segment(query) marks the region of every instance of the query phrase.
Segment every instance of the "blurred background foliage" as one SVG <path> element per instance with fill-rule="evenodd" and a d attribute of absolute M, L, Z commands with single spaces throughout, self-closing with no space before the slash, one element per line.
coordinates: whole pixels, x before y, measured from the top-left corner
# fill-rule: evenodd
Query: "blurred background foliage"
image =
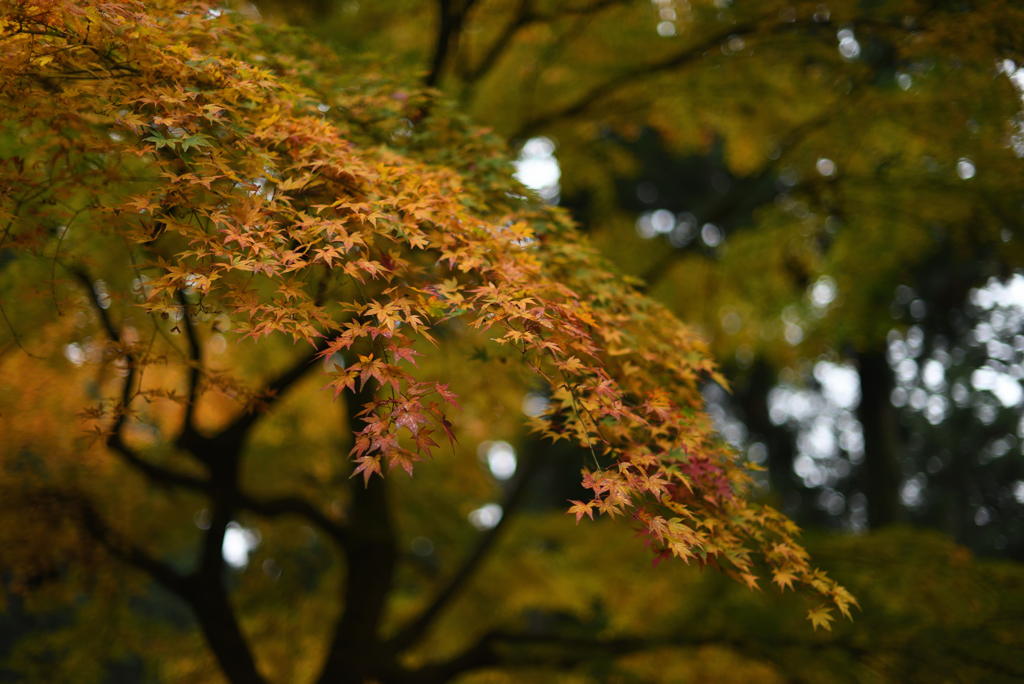
<path fill-rule="evenodd" d="M 578 496 L 580 453 L 532 441 L 521 425 L 547 398 L 502 365 L 431 360 L 465 400 L 459 448 L 438 458 L 459 462 L 418 468 L 414 484 L 392 477 L 402 567 L 389 604 L 391 625 L 414 613 L 503 515 L 499 502 L 529 474 L 529 484 L 485 560 L 410 659 L 410 665 L 457 653 L 492 628 L 503 665 L 460 678 L 464 682 L 992 682 L 1024 679 L 1024 463 L 1021 420 L 1024 337 L 1023 115 L 1024 11 L 1014 2 L 593 0 L 265 1 L 237 8 L 253 21 L 288 22 L 333 48 L 327 52 L 296 33 L 271 48 L 320 63 L 326 72 L 360 71 L 364 92 L 322 93 L 325 104 L 346 107 L 356 135 L 454 165 L 472 159 L 471 138 L 439 139 L 430 118 L 465 116 L 509 140 L 521 179 L 545 201 L 568 207 L 590 240 L 709 341 L 732 387 L 707 386 L 704 394 L 724 436 L 757 464 L 763 496 L 809 529 L 811 556 L 858 597 L 863 611 L 831 633 L 810 633 L 799 598 L 749 592 L 719 576 L 669 562 L 653 569 L 626 526 L 565 518 L 564 501 Z M 145 578 L 105 572 L 73 529 L 43 510 L 25 510 L 23 527 L 2 532 L 5 552 L 28 538 L 51 540 L 54 556 L 37 570 L 46 593 L 9 585 L 0 624 L 0 681 L 211 682 L 221 677 L 187 611 Z M 310 527 L 253 518 L 234 527 L 231 587 L 261 667 L 271 681 L 306 681 L 316 674 L 340 560 Z M 321 454 L 347 452 L 343 412 L 325 401 L 314 376 L 286 397 L 252 437 L 245 482 L 257 493 L 297 488 L 343 516 L 349 465 Z M 204 518 L 200 500 L 157 490 L 98 456 L 85 462 L 85 482 L 129 521 L 132 532 L 185 565 Z M 84 336 L 45 380 L 12 352 L 0 357 L 1 406 L 40 401 L 39 416 L 72 415 L 105 380 L 89 370 L 90 340 Z M 211 358 L 256 378 L 285 363 L 287 345 L 268 343 L 243 356 L 229 353 L 230 334 L 205 339 Z M 20 427 L 43 454 L 75 436 L 42 421 Z M 173 409 L 156 405 L 136 430 L 139 445 L 179 418 Z M 379 112 L 382 93 L 396 102 L 395 116 L 361 120 L 361 95 Z M 230 415 L 229 403 L 204 394 L 203 413 L 214 426 Z M 478 160 L 481 183 L 512 172 L 501 160 Z M 43 357 L 67 332 L 51 329 L 38 342 Z M 32 391 L 46 380 L 69 388 L 61 397 Z M 2 439 L 11 449 L 23 439 L 6 426 Z M 536 639 L 500 640 L 512 627 Z M 420 103 L 420 117 L 406 117 L 409 101 Z M 17 467 L 32 471 L 34 457 L 25 454 Z"/>

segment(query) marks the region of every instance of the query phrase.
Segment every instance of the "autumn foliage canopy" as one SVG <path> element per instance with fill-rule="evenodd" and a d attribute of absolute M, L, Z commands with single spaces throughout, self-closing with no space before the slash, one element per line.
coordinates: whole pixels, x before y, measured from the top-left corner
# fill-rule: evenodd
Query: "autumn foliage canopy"
<path fill-rule="evenodd" d="M 569 503 L 577 521 L 603 513 L 635 523 L 655 556 L 715 566 L 754 588 L 765 572 L 778 587 L 804 590 L 821 599 L 808 613 L 814 624 L 828 627 L 833 607 L 848 616 L 853 597 L 810 564 L 793 524 L 777 511 L 751 501 L 749 467 L 714 433 L 699 388 L 717 374 L 701 340 L 612 269 L 575 230 L 565 213 L 534 200 L 513 179 L 504 142 L 462 120 L 434 91 L 417 90 L 286 35 L 273 40 L 297 44 L 293 53 L 266 47 L 270 30 L 201 3 L 44 1 L 4 3 L 0 23 L 0 137 L 10 154 L 0 161 L 0 262 L 7 284 L 24 296 L 5 295 L 4 322 L 26 364 L 53 362 L 33 357 L 62 349 L 34 343 L 24 320 L 46 320 L 58 344 L 77 312 L 98 317 L 105 335 L 91 351 L 105 370 L 91 405 L 80 407 L 93 446 L 143 472 L 160 469 L 172 485 L 212 492 L 214 529 L 238 510 L 261 508 L 253 498 L 217 483 L 236 477 L 215 452 L 193 450 L 198 467 L 174 469 L 147 456 L 146 444 L 126 429 L 141 406 L 165 401 L 178 405 L 177 445 L 187 453 L 198 440 L 192 409 L 204 394 L 217 393 L 236 401 L 238 416 L 257 414 L 274 398 L 275 387 L 257 387 L 208 352 L 214 332 L 231 333 L 233 355 L 280 336 L 312 351 L 306 363 L 326 361 L 323 385 L 340 401 L 357 401 L 352 473 L 366 480 L 435 465 L 420 463 L 457 441 L 459 399 L 428 360 L 448 349 L 461 354 L 474 347 L 486 363 L 519 364 L 527 385 L 542 388 L 550 401 L 531 429 L 550 440 L 570 440 L 586 449 L 581 482 L 593 498 Z M 108 542 L 109 526 L 83 513 L 88 528 Z M 17 482 L 6 478 L 0 498 L 16 501 Z M 127 319 L 149 321 L 152 336 L 127 327 Z M 4 411 L 5 424 L 25 419 Z M 64 441 L 70 451 L 85 441 Z M 191 351 L 175 355 L 179 341 Z"/>

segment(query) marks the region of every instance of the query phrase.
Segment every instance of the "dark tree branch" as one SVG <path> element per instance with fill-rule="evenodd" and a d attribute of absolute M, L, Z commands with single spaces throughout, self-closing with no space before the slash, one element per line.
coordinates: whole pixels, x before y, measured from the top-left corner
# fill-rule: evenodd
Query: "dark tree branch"
<path fill-rule="evenodd" d="M 258 410 L 252 410 L 240 415 L 231 423 L 214 436 L 208 437 L 202 436 L 193 429 L 187 430 L 180 435 L 177 441 L 179 447 L 189 451 L 205 462 L 215 444 L 242 442 L 251 428 L 267 410 L 274 404 L 294 385 L 298 382 L 313 368 L 316 355 L 326 347 L 330 340 L 326 340 L 314 348 L 314 350 L 296 360 L 294 364 L 267 385 L 260 394 L 262 398 Z"/>
<path fill-rule="evenodd" d="M 438 33 L 433 57 L 430 70 L 425 78 L 424 82 L 427 87 L 435 87 L 438 83 L 451 45 L 453 33 L 457 32 L 459 28 L 458 22 L 462 19 L 457 17 L 452 8 L 452 0 L 439 0 L 439 20 Z"/>
<path fill-rule="evenodd" d="M 792 668 L 792 658 L 808 654 L 841 652 L 864 664 L 873 663 L 879 656 L 887 653 L 905 655 L 914 645 L 914 641 L 891 644 L 860 644 L 849 638 L 839 637 L 823 640 L 787 638 L 743 638 L 712 635 L 674 635 L 630 636 L 607 639 L 571 636 L 557 633 L 516 633 L 497 630 L 487 634 L 464 652 L 447 661 L 428 665 L 413 671 L 380 678 L 386 684 L 445 684 L 460 675 L 474 670 L 497 667 L 512 668 L 544 667 L 558 669 L 566 669 L 607 656 L 621 656 L 668 647 L 691 648 L 713 645 L 724 646 L 774 664 L 782 676 Z M 1010 678 L 1021 676 L 1020 668 L 968 653 L 965 648 L 958 656 L 993 675 Z M 959 640 L 951 638 L 950 643 L 970 643 L 973 633 Z M 923 634 L 916 641 L 930 640 L 933 635 Z M 857 681 L 855 673 L 847 673 L 850 681 Z"/>
<path fill-rule="evenodd" d="M 185 337 L 188 343 L 189 369 L 187 399 L 182 431 L 193 430 L 192 420 L 198 393 L 198 388 L 201 377 L 201 349 L 190 316 L 188 305 L 183 293 L 179 291 L 178 296 L 179 302 L 182 308 L 182 325 L 185 331 Z"/>
<path fill-rule="evenodd" d="M 183 314 L 182 318 L 190 348 L 190 373 L 185 425 L 177 442 L 188 444 L 193 454 L 210 468 L 210 478 L 205 480 L 150 464 L 125 445 L 121 435 L 138 361 L 133 355 L 127 355 L 129 371 L 126 381 L 123 404 L 108 445 L 128 462 L 155 481 L 207 492 L 212 510 L 210 527 L 202 539 L 199 568 L 195 574 L 187 578 L 168 574 L 159 564 L 132 547 L 121 553 L 124 559 L 148 573 L 181 596 L 194 610 L 203 632 L 225 675 L 234 684 L 263 684 L 247 641 L 241 631 L 223 584 L 224 559 L 222 550 L 225 532 L 238 507 L 243 507 L 270 517 L 292 513 L 300 515 L 340 543 L 344 543 L 344 531 L 309 503 L 297 497 L 262 500 L 243 494 L 239 488 L 239 469 L 243 440 L 259 415 L 252 413 L 243 415 L 225 430 L 212 438 L 202 438 L 193 428 L 191 418 L 197 395 L 200 372 L 199 347 L 186 304 L 182 299 Z M 273 401 L 306 373 L 313 358 L 312 353 L 269 385 L 267 392 L 269 401 Z M 114 343 L 123 344 L 105 309 L 101 306 L 91 282 L 83 272 L 78 276 L 89 289 L 104 326 Z M 106 529 L 94 523 L 94 530 Z"/>
<path fill-rule="evenodd" d="M 492 667 L 549 667 L 563 669 L 610 655 L 624 655 L 671 645 L 684 646 L 698 646 L 710 643 L 723 644 L 723 640 L 681 637 L 674 639 L 629 637 L 606 640 L 546 633 L 528 634 L 495 631 L 485 635 L 475 644 L 459 655 L 445 662 L 428 665 L 409 673 L 405 678 L 385 679 L 386 684 L 443 684 L 469 671 Z"/>
<path fill-rule="evenodd" d="M 535 23 L 556 21 L 563 18 L 584 16 L 591 18 L 605 9 L 617 5 L 627 4 L 632 0 L 599 0 L 586 7 L 569 9 L 554 14 L 546 15 L 537 14 L 531 8 L 532 0 L 520 0 L 515 16 L 490 47 L 477 65 L 464 76 L 468 87 L 462 97 L 463 101 L 470 99 L 472 91 L 477 83 L 492 69 L 518 33 L 525 27 Z"/>
<path fill-rule="evenodd" d="M 480 539 L 476 546 L 460 567 L 439 592 L 429 606 L 419 615 L 401 629 L 387 644 L 388 649 L 398 652 L 405 650 L 416 643 L 425 633 L 440 614 L 455 597 L 478 568 L 497 540 L 521 502 L 529 483 L 541 464 L 541 458 L 533 457 L 526 462 L 504 504 L 502 516 L 497 525 L 486 532 Z"/>
<path fill-rule="evenodd" d="M 209 644 L 225 675 L 232 684 L 264 684 L 265 680 L 258 673 L 250 650 L 240 630 L 219 577 L 216 584 L 205 582 L 198 576 L 184 577 L 165 564 L 151 557 L 139 548 L 117 535 L 99 515 L 88 501 L 79 498 L 76 503 L 86 530 L 115 557 L 140 570 L 168 589 L 191 607 Z"/>
<path fill-rule="evenodd" d="M 19 349 L 31 358 L 39 360 L 45 360 L 45 358 L 29 352 L 21 342 L 20 337 L 14 328 L 5 311 L 1 301 L 0 303 L 0 317 L 2 317 L 10 332 L 14 343 Z"/>
<path fill-rule="evenodd" d="M 759 33 L 769 35 L 787 32 L 804 25 L 817 30 L 821 25 L 802 21 L 798 22 L 766 23 L 774 16 L 774 12 L 768 12 L 745 23 L 722 31 L 671 56 L 649 64 L 635 66 L 592 88 L 574 102 L 525 123 L 510 139 L 526 138 L 557 121 L 578 116 L 622 88 L 634 84 L 637 80 L 649 75 L 675 70 L 689 65 L 733 36 L 743 36 Z M 902 30 L 898 25 L 861 19 L 856 20 L 857 26 L 870 26 L 882 30 Z"/>
<path fill-rule="evenodd" d="M 522 28 L 539 19 L 530 9 L 532 0 L 520 0 L 515 17 L 509 24 L 483 57 L 477 66 L 468 73 L 466 79 L 471 86 L 480 80 L 493 67 L 514 37 Z"/>
<path fill-rule="evenodd" d="M 131 452 L 123 441 L 122 432 L 127 418 L 129 405 L 134 395 L 133 390 L 134 381 L 137 371 L 138 359 L 133 355 L 127 352 L 121 336 L 111 320 L 107 310 L 102 304 L 93 282 L 86 272 L 79 270 L 72 270 L 74 274 L 86 289 L 104 328 L 113 343 L 122 347 L 128 371 L 123 388 L 121 404 L 119 408 L 107 442 L 108 447 L 125 454 Z"/>
<path fill-rule="evenodd" d="M 240 629 L 223 585 L 224 562 L 222 549 L 225 531 L 238 508 L 243 507 L 270 517 L 292 513 L 300 515 L 340 543 L 345 541 L 344 531 L 309 503 L 296 497 L 262 500 L 241 493 L 238 482 L 240 461 L 244 439 L 261 413 L 245 413 L 217 435 L 207 438 L 198 434 L 191 423 L 201 371 L 199 345 L 189 317 L 187 304 L 182 297 L 183 323 L 189 344 L 190 374 L 185 424 L 177 442 L 209 467 L 210 477 L 205 480 L 148 463 L 125 444 L 122 435 L 139 359 L 126 352 L 128 373 L 120 409 L 107 444 L 130 464 L 155 481 L 207 492 L 212 510 L 210 526 L 201 542 L 200 563 L 196 573 L 187 578 L 169 574 L 166 569 L 134 547 L 115 546 L 122 558 L 171 588 L 192 607 L 209 644 L 229 680 L 235 684 L 263 684 L 249 647 Z M 303 358 L 269 385 L 265 391 L 268 403 L 272 403 L 308 371 L 318 349 Z M 106 309 L 102 305 L 91 280 L 82 270 L 74 273 L 89 291 L 103 326 L 116 345 L 124 344 Z M 82 514 L 96 536 L 110 529 L 100 524 L 97 516 Z"/>
<path fill-rule="evenodd" d="M 56 499 L 72 504 L 78 511 L 84 528 L 96 541 L 115 557 L 145 573 L 176 595 L 188 602 L 189 594 L 187 579 L 166 564 L 150 556 L 138 546 L 120 536 L 110 526 L 99 514 L 91 503 L 83 497 L 77 495 L 57 494 Z"/>
<path fill-rule="evenodd" d="M 439 9 L 440 15 L 437 39 L 433 58 L 431 62 L 431 68 L 423 83 L 428 87 L 435 87 L 439 84 L 449 53 L 457 50 L 463 24 L 466 17 L 478 0 L 463 0 L 461 6 L 456 7 L 453 0 L 439 0 Z"/>
<path fill-rule="evenodd" d="M 236 508 L 237 491 L 236 472 L 228 475 L 230 465 L 236 466 L 233 470 L 237 471 L 237 458 L 229 457 L 233 463 L 219 469 L 222 473 L 215 473 L 212 478 L 209 498 L 210 506 L 210 524 L 202 538 L 200 546 L 200 559 L 197 574 L 203 576 L 207 584 L 218 583 L 225 568 L 223 554 L 224 538 L 228 524 L 232 521 Z"/>
<path fill-rule="evenodd" d="M 238 507 L 269 518 L 287 515 L 295 515 L 304 519 L 333 539 L 339 546 L 344 547 L 349 541 L 347 529 L 333 521 L 324 514 L 308 501 L 296 496 L 288 496 L 266 499 L 261 499 L 239 492 L 236 498 Z"/>
<path fill-rule="evenodd" d="M 706 51 L 717 47 L 731 36 L 738 35 L 748 35 L 760 29 L 760 20 L 770 15 L 766 15 L 743 26 L 736 26 L 723 31 L 678 53 L 660 61 L 634 67 L 623 72 L 592 88 L 574 102 L 525 123 L 511 138 L 516 139 L 525 138 L 556 121 L 580 115 L 605 98 L 613 94 L 622 87 L 633 84 L 642 77 L 683 67 L 702 57 Z M 793 24 L 784 24 L 788 29 Z"/>
<path fill-rule="evenodd" d="M 124 446 L 120 439 L 116 439 L 107 442 L 110 448 L 121 455 L 124 460 L 150 479 L 157 485 L 172 485 L 195 491 L 206 491 L 210 485 L 207 480 L 151 463 L 138 456 L 134 451 Z"/>
<path fill-rule="evenodd" d="M 77 518 L 86 532 L 114 557 L 142 572 L 174 594 L 191 607 L 209 644 L 227 679 L 234 684 L 265 684 L 265 680 L 257 673 L 254 660 L 235 618 L 219 575 L 213 583 L 201 575 L 183 576 L 165 563 L 155 558 L 114 530 L 89 500 L 79 493 L 54 490 L 40 490 L 35 497 L 42 501 L 56 503 Z"/>
<path fill-rule="evenodd" d="M 257 671 L 255 661 L 248 643 L 239 626 L 220 576 L 213 579 L 200 575 L 190 578 L 188 585 L 189 603 L 196 616 L 202 631 L 226 678 L 233 684 L 265 684 L 265 680 Z"/>
<path fill-rule="evenodd" d="M 157 484 L 178 486 L 193 490 L 205 490 L 209 484 L 206 480 L 184 473 L 150 463 L 140 456 L 126 444 L 123 438 L 123 430 L 128 413 L 128 407 L 134 395 L 133 390 L 134 381 L 138 371 L 138 359 L 123 348 L 128 371 L 122 393 L 121 405 L 118 409 L 116 417 L 106 441 L 107 447 L 119 454 L 128 463 Z M 107 310 L 102 306 L 91 279 L 85 271 L 77 269 L 71 271 L 88 292 L 92 303 L 109 338 L 117 345 L 124 346 L 121 335 L 113 323 Z"/>
<path fill-rule="evenodd" d="M 463 653 L 445 662 L 425 666 L 402 677 L 384 678 L 385 684 L 443 684 L 466 672 L 489 667 L 510 667 L 514 668 L 541 667 L 565 669 L 603 657 L 625 655 L 667 647 L 691 648 L 709 645 L 726 646 L 764 659 L 786 669 L 793 652 L 785 650 L 795 648 L 809 651 L 842 650 L 859 659 L 871 657 L 871 652 L 846 640 L 809 642 L 780 639 L 768 641 L 752 639 L 748 640 L 710 635 L 632 636 L 606 639 L 570 636 L 554 633 L 518 633 L 495 631 L 486 635 Z"/>

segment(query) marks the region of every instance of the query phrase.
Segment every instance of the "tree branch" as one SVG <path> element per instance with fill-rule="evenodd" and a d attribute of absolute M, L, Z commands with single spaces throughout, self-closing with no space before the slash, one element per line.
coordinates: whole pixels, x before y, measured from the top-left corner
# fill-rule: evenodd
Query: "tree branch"
<path fill-rule="evenodd" d="M 179 291 L 177 295 L 182 308 L 182 324 L 185 330 L 185 336 L 188 343 L 188 354 L 190 362 L 190 368 L 188 380 L 187 401 L 182 431 L 193 429 L 192 422 L 196 400 L 198 395 L 198 387 L 201 376 L 201 349 L 189 314 L 188 305 L 183 293 Z"/>
<path fill-rule="evenodd" d="M 638 78 L 663 71 L 668 71 L 682 67 L 703 56 L 704 52 L 716 47 L 732 35 L 747 35 L 757 30 L 760 25 L 755 21 L 742 26 L 732 27 L 661 61 L 635 67 L 623 72 L 592 88 L 574 102 L 527 122 L 510 138 L 515 139 L 525 138 L 556 121 L 581 114 L 604 98 L 609 96 L 622 87 L 635 83 Z"/>
<path fill-rule="evenodd" d="M 201 574 L 186 577 L 179 574 L 169 566 L 151 557 L 138 547 L 117 535 L 95 510 L 91 503 L 82 497 L 71 497 L 80 512 L 84 526 L 91 535 L 114 556 L 145 573 L 180 598 L 191 607 L 209 644 L 227 679 L 234 684 L 266 684 L 255 668 L 255 661 L 235 618 L 219 575 L 212 579 Z"/>
<path fill-rule="evenodd" d="M 74 505 L 78 511 L 85 530 L 113 555 L 128 564 L 144 572 L 177 596 L 189 603 L 191 595 L 185 578 L 168 565 L 150 556 L 138 546 L 118 535 L 100 515 L 90 501 L 79 495 L 59 494 L 55 498 Z"/>
<path fill-rule="evenodd" d="M 609 7 L 628 3 L 632 0 L 599 0 L 584 8 L 570 9 L 546 16 L 534 13 L 531 8 L 532 0 L 520 0 L 514 19 L 509 23 L 488 50 L 477 66 L 466 74 L 467 90 L 462 97 L 463 101 L 468 100 L 475 86 L 494 66 L 518 32 L 530 24 L 561 19 L 566 17 L 585 16 L 589 18 Z"/>
<path fill-rule="evenodd" d="M 23 352 L 31 358 L 39 360 L 45 360 L 44 357 L 38 356 L 28 351 L 22 343 L 18 334 L 7 316 L 2 304 L 0 301 L 0 317 L 2 317 L 10 332 L 15 345 Z"/>
<path fill-rule="evenodd" d="M 86 272 L 80 269 L 69 269 L 90 294 L 91 301 L 109 338 L 124 351 L 128 371 L 122 393 L 121 405 L 105 443 L 108 448 L 117 453 L 128 463 L 155 482 L 159 484 L 180 486 L 192 490 L 205 490 L 209 484 L 206 480 L 184 473 L 150 463 L 142 458 L 126 444 L 123 438 L 123 430 L 128 413 L 128 406 L 134 396 L 132 389 L 138 366 L 138 359 L 124 348 L 123 339 L 114 325 L 107 310 L 102 306 L 92 281 Z"/>
<path fill-rule="evenodd" d="M 513 38 L 523 28 L 540 18 L 531 12 L 530 7 L 532 0 L 520 0 L 515 17 L 498 38 L 492 45 L 478 65 L 469 72 L 466 79 L 470 86 L 478 81 L 492 68 Z"/>
<path fill-rule="evenodd" d="M 261 393 L 262 399 L 259 409 L 246 412 L 238 416 L 235 420 L 212 437 L 203 437 L 193 430 L 182 433 L 177 440 L 180 447 L 193 453 L 203 461 L 204 457 L 199 455 L 209 452 L 212 445 L 229 441 L 242 441 L 255 422 L 295 384 L 302 379 L 313 366 L 316 355 L 325 349 L 330 340 L 326 340 L 314 348 L 314 350 L 298 359 L 293 365 L 268 384 Z"/>
<path fill-rule="evenodd" d="M 435 49 L 430 70 L 425 78 L 424 83 L 427 87 L 435 87 L 438 83 L 450 46 L 452 34 L 458 29 L 452 10 L 452 0 L 439 0 L 439 10 L 440 14 L 437 39 L 435 45 Z"/>
<path fill-rule="evenodd" d="M 126 561 L 145 571 L 184 599 L 194 610 L 203 632 L 225 675 L 234 684 L 263 684 L 248 644 L 238 624 L 223 585 L 223 543 L 225 531 L 240 501 L 271 516 L 291 512 L 301 514 L 333 537 L 341 539 L 339 529 L 311 505 L 296 498 L 264 502 L 241 494 L 238 485 L 238 470 L 244 437 L 258 416 L 252 413 L 243 415 L 224 431 L 212 438 L 201 438 L 190 424 L 200 373 L 199 345 L 189 319 L 187 304 L 182 297 L 183 316 L 191 364 L 186 421 L 177 442 L 189 444 L 191 452 L 209 467 L 211 477 L 205 480 L 150 464 L 141 458 L 123 442 L 122 434 L 139 360 L 126 352 L 128 369 L 121 407 L 107 445 L 122 455 L 127 462 L 155 480 L 207 492 L 212 510 L 210 527 L 202 539 L 199 568 L 193 576 L 183 578 L 132 546 L 110 546 Z M 91 281 L 83 271 L 75 271 L 79 279 L 88 289 L 103 325 L 112 341 L 123 346 L 122 339 L 106 311 L 101 304 Z M 270 384 L 272 400 L 304 375 L 312 359 L 311 355 Z M 89 506 L 83 514 L 85 524 L 92 529 L 94 536 L 105 536 L 114 539 Z"/>
<path fill-rule="evenodd" d="M 489 667 L 544 667 L 565 669 L 593 660 L 598 657 L 619 656 L 667 647 L 681 647 L 690 648 L 711 645 L 725 646 L 763 658 L 782 667 L 788 665 L 789 654 L 778 649 L 787 647 L 811 650 L 836 649 L 846 651 L 856 658 L 862 659 L 870 655 L 868 650 L 847 642 L 805 642 L 777 640 L 769 642 L 706 635 L 646 636 L 631 636 L 606 639 L 547 633 L 514 633 L 497 630 L 487 634 L 464 652 L 445 662 L 428 665 L 408 673 L 402 678 L 383 679 L 388 684 L 443 684 L 466 672 Z"/>
<path fill-rule="evenodd" d="M 761 31 L 766 21 L 774 15 L 773 11 L 761 15 L 742 25 L 731 27 L 660 61 L 633 67 L 592 88 L 574 102 L 523 124 L 517 132 L 509 137 L 513 139 L 525 138 L 556 121 L 582 114 L 603 99 L 615 93 L 618 89 L 633 84 L 638 79 L 648 75 L 677 69 L 688 65 L 733 36 L 746 36 Z M 764 34 L 769 35 L 792 30 L 804 24 L 816 29 L 821 25 L 801 21 L 770 24 Z M 859 25 L 868 25 L 889 30 L 899 30 L 899 26 L 862 18 L 855 21 Z"/>
<path fill-rule="evenodd" d="M 286 496 L 262 500 L 239 491 L 236 500 L 239 508 L 245 509 L 268 518 L 272 518 L 287 515 L 295 515 L 304 519 L 325 533 L 343 548 L 349 541 L 348 531 L 345 527 L 334 522 L 308 501 L 296 496 Z"/>
<path fill-rule="evenodd" d="M 497 525 L 486 532 L 479 540 L 476 546 L 460 567 L 439 592 L 429 606 L 387 642 L 387 647 L 396 652 L 403 651 L 413 645 L 422 637 L 445 607 L 451 602 L 486 557 L 522 500 L 528 484 L 541 464 L 541 459 L 535 456 L 529 459 L 516 481 L 503 506 L 503 514 Z"/>

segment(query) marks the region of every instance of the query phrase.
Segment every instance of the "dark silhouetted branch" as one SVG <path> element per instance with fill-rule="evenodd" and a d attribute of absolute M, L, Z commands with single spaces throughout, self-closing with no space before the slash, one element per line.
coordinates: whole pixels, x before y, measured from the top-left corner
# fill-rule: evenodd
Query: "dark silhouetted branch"
<path fill-rule="evenodd" d="M 198 393 L 198 388 L 201 377 L 201 348 L 189 313 L 188 304 L 183 294 L 179 290 L 178 295 L 179 302 L 182 307 L 182 325 L 185 331 L 185 337 L 188 343 L 189 371 L 188 381 L 187 400 L 183 425 L 183 430 L 192 429 L 192 420 Z"/>
<path fill-rule="evenodd" d="M 521 502 L 533 475 L 540 466 L 541 460 L 535 456 L 527 460 L 503 506 L 503 514 L 497 525 L 486 532 L 480 539 L 477 545 L 456 572 L 441 589 L 428 607 L 419 615 L 397 633 L 388 643 L 388 647 L 396 652 L 404 650 L 417 642 L 443 610 L 455 597 L 484 560 L 511 518 Z"/>
<path fill-rule="evenodd" d="M 251 428 L 267 410 L 277 402 L 289 389 L 303 378 L 313 368 L 316 356 L 331 341 L 328 339 L 294 362 L 292 366 L 273 380 L 260 392 L 261 400 L 258 410 L 252 410 L 240 415 L 231 423 L 214 436 L 204 438 L 193 430 L 182 434 L 178 441 L 179 446 L 198 455 L 217 442 L 234 442 L 243 440 Z"/>
<path fill-rule="evenodd" d="M 533 0 L 520 0 L 514 19 L 508 24 L 503 32 L 491 46 L 475 68 L 468 73 L 466 79 L 469 84 L 474 84 L 490 71 L 501 56 L 517 33 L 523 28 L 533 22 L 538 20 L 538 16 L 532 13 L 530 7 Z"/>
<path fill-rule="evenodd" d="M 290 515 L 295 515 L 302 518 L 323 532 L 342 547 L 348 542 L 348 536 L 346 528 L 331 520 L 307 500 L 294 496 L 289 496 L 265 499 L 261 499 L 239 492 L 236 498 L 238 507 L 269 518 Z"/>
<path fill-rule="evenodd" d="M 557 121 L 574 117 L 580 115 L 605 98 L 610 96 L 622 88 L 636 83 L 637 79 L 657 73 L 674 70 L 687 65 L 702 57 L 706 51 L 717 47 L 731 36 L 752 34 L 760 28 L 759 22 L 752 22 L 742 26 L 734 26 L 665 59 L 648 64 L 637 66 L 623 72 L 592 88 L 574 102 L 536 118 L 523 124 L 517 133 L 511 136 L 512 139 L 522 139 Z"/>
<path fill-rule="evenodd" d="M 92 303 L 109 338 L 117 345 L 121 346 L 127 366 L 128 373 L 125 379 L 120 406 L 106 441 L 107 447 L 119 454 L 129 464 L 157 484 L 178 486 L 193 490 L 205 490 L 209 484 L 206 480 L 184 473 L 153 464 L 145 460 L 126 444 L 123 438 L 123 430 L 128 414 L 128 407 L 134 395 L 133 386 L 138 370 L 138 359 L 125 348 L 123 339 L 109 315 L 107 309 L 103 307 L 92 280 L 86 272 L 80 269 L 72 269 L 71 271 L 88 292 Z"/>
<path fill-rule="evenodd" d="M 97 512 L 91 502 L 80 496 L 60 493 L 53 495 L 58 499 L 70 504 L 78 511 L 85 529 L 102 546 L 115 557 L 145 573 L 173 593 L 187 602 L 189 598 L 189 591 L 186 578 L 181 575 L 168 565 L 152 557 L 135 544 L 125 539 L 117 533 L 112 528 Z"/>

